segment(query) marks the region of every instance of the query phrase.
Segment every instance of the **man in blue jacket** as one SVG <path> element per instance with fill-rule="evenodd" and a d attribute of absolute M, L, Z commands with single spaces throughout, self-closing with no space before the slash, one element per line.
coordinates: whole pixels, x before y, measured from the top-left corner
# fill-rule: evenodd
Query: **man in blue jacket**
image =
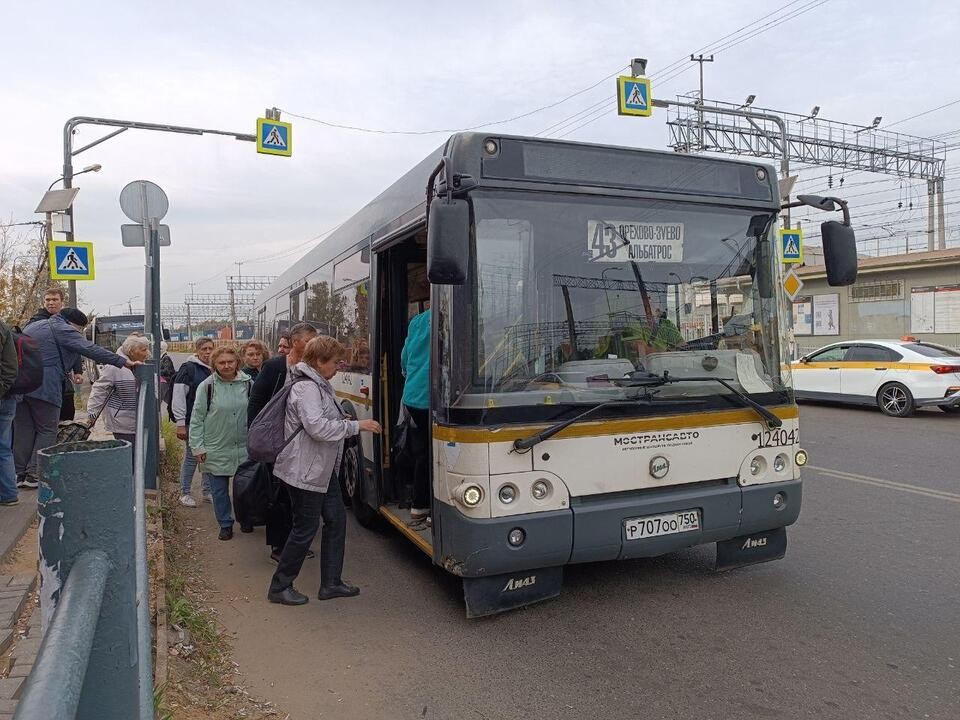
<path fill-rule="evenodd" d="M 76 308 L 66 308 L 45 320 L 34 322 L 24 329 L 24 334 L 35 339 L 43 357 L 43 382 L 38 389 L 21 397 L 18 403 L 14 424 L 14 456 L 18 488 L 37 488 L 36 451 L 56 444 L 61 405 L 63 401 L 63 385 L 65 374 L 71 370 L 80 355 L 90 358 L 97 363 L 131 368 L 142 363 L 130 361 L 87 340 L 81 332 L 89 322 L 86 315 Z"/>

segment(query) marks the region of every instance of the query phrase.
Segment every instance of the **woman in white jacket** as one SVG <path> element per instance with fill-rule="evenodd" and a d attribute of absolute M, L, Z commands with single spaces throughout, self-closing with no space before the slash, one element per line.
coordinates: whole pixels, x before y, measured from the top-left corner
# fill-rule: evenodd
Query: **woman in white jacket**
<path fill-rule="evenodd" d="M 373 420 L 352 420 L 344 413 L 329 381 L 337 372 L 337 364 L 346 355 L 346 348 L 333 338 L 321 335 L 310 340 L 305 349 L 302 360 L 290 369 L 288 382 L 294 383 L 288 396 L 285 417 L 285 437 L 294 437 L 278 456 L 273 472 L 286 486 L 292 504 L 293 525 L 283 549 L 268 592 L 270 602 L 292 605 L 304 605 L 309 599 L 292 587 L 323 519 L 320 561 L 321 583 L 318 596 L 320 600 L 357 596 L 359 589 L 344 582 L 341 577 L 345 537 L 345 511 L 336 474 L 342 457 L 345 438 L 355 436 L 361 431 L 380 432 L 380 424 Z"/>
<path fill-rule="evenodd" d="M 88 423 L 93 422 L 102 412 L 106 429 L 113 434 L 114 438 L 130 442 L 133 447 L 135 458 L 136 442 L 136 419 L 138 399 L 138 383 L 132 371 L 128 367 L 119 368 L 112 365 L 104 365 L 99 368 L 99 377 L 93 385 L 87 404 Z M 141 362 L 146 360 L 150 352 L 150 340 L 144 336 L 132 335 L 125 339 L 118 351 L 118 355 L 130 361 Z"/>

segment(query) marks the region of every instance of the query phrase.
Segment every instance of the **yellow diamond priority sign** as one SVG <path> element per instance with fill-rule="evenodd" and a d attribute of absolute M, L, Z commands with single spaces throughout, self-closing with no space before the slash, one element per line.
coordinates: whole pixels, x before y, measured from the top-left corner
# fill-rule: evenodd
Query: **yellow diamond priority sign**
<path fill-rule="evenodd" d="M 803 287 L 803 283 L 792 268 L 786 274 L 783 279 L 782 285 L 790 300 L 794 300 L 797 295 Z"/>

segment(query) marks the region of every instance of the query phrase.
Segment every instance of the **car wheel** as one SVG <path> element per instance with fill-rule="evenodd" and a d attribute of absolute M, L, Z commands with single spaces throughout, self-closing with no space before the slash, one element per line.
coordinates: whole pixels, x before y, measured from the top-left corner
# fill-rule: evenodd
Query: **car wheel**
<path fill-rule="evenodd" d="M 953 405 L 951 406 L 939 406 L 941 410 L 945 413 L 952 414 L 960 414 L 960 406 Z"/>
<path fill-rule="evenodd" d="M 340 476 L 341 488 L 345 503 L 352 507 L 355 516 L 361 525 L 368 528 L 374 525 L 378 516 L 377 512 L 362 499 L 362 461 L 359 443 L 352 443 L 345 449 Z"/>
<path fill-rule="evenodd" d="M 913 413 L 915 406 L 912 394 L 906 386 L 900 383 L 894 382 L 883 386 L 878 393 L 877 398 L 878 406 L 884 414 L 894 417 L 908 417 Z"/>

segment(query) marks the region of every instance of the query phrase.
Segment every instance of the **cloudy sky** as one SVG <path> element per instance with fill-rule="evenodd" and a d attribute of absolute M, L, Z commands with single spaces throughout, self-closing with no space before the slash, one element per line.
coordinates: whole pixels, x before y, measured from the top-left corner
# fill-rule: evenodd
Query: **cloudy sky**
<path fill-rule="evenodd" d="M 674 63 L 703 48 L 714 51 L 715 62 L 706 66 L 706 98 L 740 102 L 755 93 L 757 106 L 802 112 L 820 104 L 822 117 L 866 125 L 878 114 L 891 123 L 960 99 L 951 54 L 960 30 L 960 15 L 952 1 L 861 0 L 616 2 L 489 0 L 483 3 L 369 2 L 157 2 L 94 0 L 83 2 L 4 3 L 0 13 L 3 28 L 0 133 L 0 219 L 29 220 L 46 187 L 61 174 L 63 123 L 71 116 L 86 115 L 252 132 L 265 107 L 276 106 L 289 113 L 370 129 L 416 131 L 457 129 L 521 115 L 597 85 L 556 106 L 495 128 L 503 131 L 663 149 L 669 139 L 662 114 L 651 119 L 619 118 L 613 110 L 614 80 L 606 80 L 636 56 L 648 57 L 655 96 L 668 97 L 697 88 L 696 66 L 686 61 L 683 72 L 669 72 Z M 81 191 L 75 203 L 77 239 L 95 242 L 98 278 L 82 287 L 86 308 L 102 312 L 129 299 L 141 306 L 143 251 L 120 246 L 118 192 L 129 181 L 149 178 L 168 192 L 173 245 L 163 251 L 163 304 L 180 303 L 193 282 L 196 292 L 223 292 L 227 273 L 262 274 L 278 274 L 317 242 L 316 237 L 352 214 L 444 140 L 444 134 L 412 135 L 359 133 L 294 118 L 295 154 L 291 159 L 257 155 L 253 145 L 228 138 L 129 131 L 75 158 L 75 168 L 99 162 L 104 170 L 76 178 Z M 900 242 L 922 223 L 923 184 L 849 174 L 848 189 L 888 228 L 859 235 Z M 930 137 L 960 129 L 959 103 L 895 126 L 897 131 Z M 948 159 L 947 211 L 952 240 L 960 242 L 953 212 Z M 99 137 L 104 131 L 83 125 L 74 141 L 77 148 Z M 826 169 L 807 170 L 806 190 L 821 189 Z"/>

